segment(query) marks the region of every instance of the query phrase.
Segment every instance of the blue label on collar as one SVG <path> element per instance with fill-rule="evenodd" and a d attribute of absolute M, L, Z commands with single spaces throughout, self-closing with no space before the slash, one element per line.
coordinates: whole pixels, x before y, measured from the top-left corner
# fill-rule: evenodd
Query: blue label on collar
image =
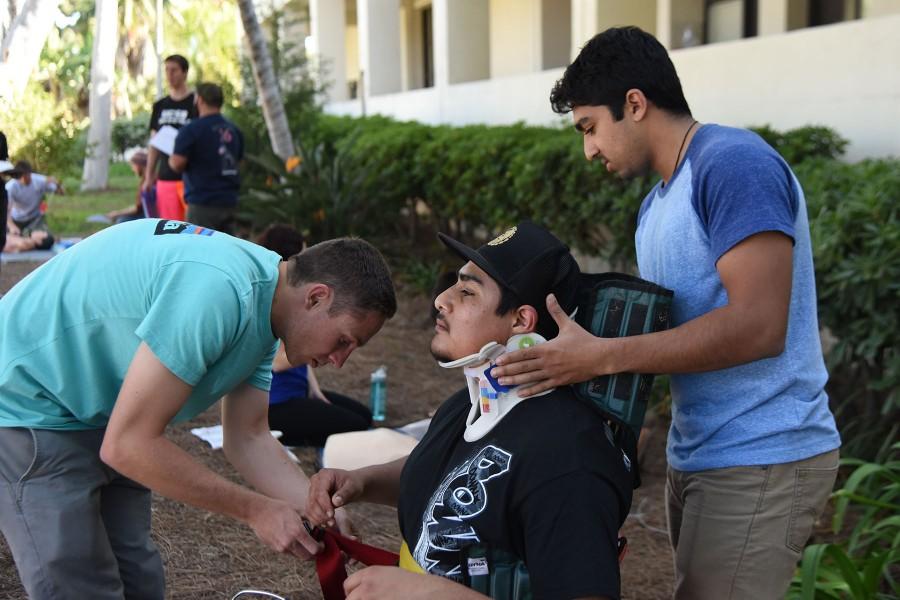
<path fill-rule="evenodd" d="M 490 372 L 495 366 L 492 362 L 484 372 L 483 375 L 494 389 L 495 390 L 500 393 L 504 393 L 510 391 L 514 386 L 506 386 L 502 385 L 492 376 Z"/>

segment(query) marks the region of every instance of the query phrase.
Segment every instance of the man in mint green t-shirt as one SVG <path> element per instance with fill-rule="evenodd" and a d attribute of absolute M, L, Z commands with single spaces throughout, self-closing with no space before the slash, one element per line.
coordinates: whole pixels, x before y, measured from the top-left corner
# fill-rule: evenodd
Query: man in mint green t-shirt
<path fill-rule="evenodd" d="M 307 481 L 268 432 L 267 411 L 271 361 L 279 338 L 292 364 L 342 364 L 354 349 L 368 341 L 397 308 L 389 271 L 378 251 L 362 240 L 342 239 L 321 243 L 286 261 L 257 245 L 179 221 L 141 220 L 109 228 L 61 254 L 24 279 L 0 300 L 0 529 L 8 541 L 25 588 L 31 597 L 88 598 L 163 598 L 164 578 L 158 553 L 149 538 L 151 488 L 160 494 L 242 520 L 271 548 L 308 559 L 319 547 L 305 531 L 299 512 L 306 504 Z M 256 492 L 230 482 L 206 469 L 163 435 L 167 424 L 192 418 L 224 396 L 222 408 L 226 455 Z"/>

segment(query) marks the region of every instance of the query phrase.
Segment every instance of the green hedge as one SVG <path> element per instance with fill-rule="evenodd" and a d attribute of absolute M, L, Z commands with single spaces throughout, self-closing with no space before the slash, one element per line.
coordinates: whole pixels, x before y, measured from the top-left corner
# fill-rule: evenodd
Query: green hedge
<path fill-rule="evenodd" d="M 830 389 L 842 428 L 845 455 L 862 456 L 884 455 L 900 428 L 900 208 L 900 160 L 867 160 L 854 165 L 818 158 L 798 164 L 795 169 L 807 197 L 815 262 L 820 322 L 838 339 L 827 355 L 831 377 Z"/>
<path fill-rule="evenodd" d="M 654 182 L 648 177 L 625 182 L 584 160 L 581 138 L 568 129 L 519 125 L 494 127 L 482 126 L 448 127 L 396 121 L 382 117 L 356 119 L 323 115 L 303 136 L 304 151 L 342 157 L 342 168 L 364 174 L 356 190 L 356 204 L 364 213 L 369 205 L 377 205 L 382 216 L 366 221 L 358 233 L 378 236 L 400 214 L 409 214 L 411 198 L 425 202 L 436 225 L 450 230 L 475 243 L 525 217 L 542 222 L 578 250 L 610 259 L 620 267 L 634 263 L 633 232 L 640 201 Z M 756 130 L 786 157 L 799 161 L 817 157 L 836 158 L 847 143 L 825 127 L 810 127 L 779 133 L 765 126 Z M 308 221 L 307 203 L 292 195 L 283 200 L 300 211 L 297 221 Z M 481 226 L 477 231 L 465 224 Z"/>
<path fill-rule="evenodd" d="M 385 118 L 351 119 L 323 116 L 300 145 L 305 158 L 323 155 L 340 158 L 344 169 L 361 174 L 355 207 L 363 213 L 376 206 L 377 214 L 363 221 L 353 233 L 376 236 L 406 228 L 397 217 L 413 218 L 412 200 L 424 202 L 436 227 L 449 230 L 475 243 L 525 217 L 541 221 L 579 250 L 628 261 L 634 257 L 629 234 L 646 181 L 625 183 L 584 161 L 580 140 L 572 131 L 519 125 L 499 127 L 476 126 L 450 127 L 396 122 Z M 263 185 L 257 173 L 248 195 L 257 201 L 261 194 L 282 205 L 288 213 L 292 206 L 299 214 L 292 222 L 305 222 L 312 233 L 318 227 L 310 221 L 310 206 L 302 196 L 319 194 L 313 190 L 272 186 L 272 179 L 291 181 L 283 172 L 269 169 Z M 271 214 L 263 207 L 254 217 L 262 224 Z M 327 221 L 330 207 L 322 206 Z M 610 216 L 598 220 L 597 215 Z"/>
<path fill-rule="evenodd" d="M 131 118 L 119 117 L 112 122 L 111 137 L 111 146 L 114 153 L 120 157 L 124 157 L 125 151 L 135 147 L 145 147 L 149 136 L 149 127 L 150 115 L 147 113 L 140 113 Z"/>

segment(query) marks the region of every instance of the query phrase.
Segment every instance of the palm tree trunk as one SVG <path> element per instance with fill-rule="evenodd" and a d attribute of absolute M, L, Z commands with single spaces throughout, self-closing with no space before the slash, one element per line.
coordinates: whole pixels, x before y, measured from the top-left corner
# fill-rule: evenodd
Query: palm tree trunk
<path fill-rule="evenodd" d="M 25 0 L 6 32 L 0 45 L 0 97 L 11 97 L 21 92 L 25 87 L 33 70 L 37 66 L 42 49 L 51 30 L 54 26 L 55 19 L 61 0 Z"/>
<path fill-rule="evenodd" d="M 18 11 L 18 8 L 15 0 L 8 0 L 4 2 L 0 0 L 1 5 L 0 6 L 0 48 L 6 47 L 4 42 L 8 31 L 9 31 Z"/>
<path fill-rule="evenodd" d="M 90 123 L 81 190 L 94 190 L 105 189 L 107 185 L 111 146 L 111 106 L 116 54 L 118 43 L 118 11 L 117 0 L 96 0 L 96 27 L 92 52 L 89 108 Z"/>
<path fill-rule="evenodd" d="M 252 68 L 258 92 L 261 99 L 264 117 L 274 153 L 284 161 L 294 155 L 294 148 L 283 103 L 265 38 L 256 15 L 253 0 L 237 0 L 241 14 L 244 30 L 250 46 Z"/>

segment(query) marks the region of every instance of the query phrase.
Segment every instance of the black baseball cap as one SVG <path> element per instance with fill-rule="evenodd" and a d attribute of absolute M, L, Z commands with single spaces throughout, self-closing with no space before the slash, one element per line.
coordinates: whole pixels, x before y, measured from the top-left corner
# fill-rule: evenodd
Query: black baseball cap
<path fill-rule="evenodd" d="M 557 336 L 558 328 L 546 308 L 546 296 L 553 292 L 566 314 L 571 314 L 576 307 L 580 270 L 568 247 L 549 231 L 529 221 L 523 221 L 475 250 L 442 233 L 438 234 L 439 240 L 452 251 L 464 259 L 472 262 L 484 271 L 502 287 L 512 292 L 521 305 L 531 305 L 538 311 L 537 332 L 548 339 Z"/>

